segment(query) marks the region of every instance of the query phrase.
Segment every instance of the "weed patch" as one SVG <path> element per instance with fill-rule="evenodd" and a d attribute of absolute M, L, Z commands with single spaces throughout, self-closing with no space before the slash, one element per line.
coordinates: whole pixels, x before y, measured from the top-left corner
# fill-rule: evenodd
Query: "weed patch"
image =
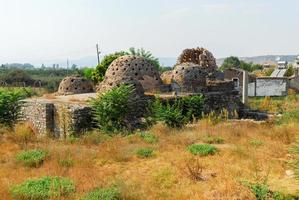
<path fill-rule="evenodd" d="M 144 142 L 152 144 L 158 142 L 158 138 L 154 135 L 150 133 L 146 132 L 142 132 L 141 131 L 140 136 Z"/>
<path fill-rule="evenodd" d="M 154 153 L 154 150 L 150 148 L 142 148 L 144 149 L 139 149 L 137 152 L 137 156 L 141 158 L 145 158 L 152 157 Z"/>
<path fill-rule="evenodd" d="M 211 145 L 207 144 L 194 144 L 189 146 L 188 146 L 187 150 L 194 155 L 204 156 L 211 155 L 215 154 L 217 152 L 217 148 Z"/>
<path fill-rule="evenodd" d="M 120 192 L 115 188 L 98 188 L 88 193 L 83 197 L 79 200 L 119 200 L 120 198 Z"/>
<path fill-rule="evenodd" d="M 70 180 L 66 178 L 58 177 L 42 177 L 44 178 L 36 179 L 30 179 L 22 183 L 23 184 L 13 186 L 10 191 L 11 195 L 14 200 L 43 200 L 54 199 L 54 198 L 58 199 L 62 197 L 65 197 L 74 192 L 75 192 L 75 188 L 74 183 Z"/>
<path fill-rule="evenodd" d="M 16 156 L 16 160 L 21 163 L 25 166 L 30 167 L 39 167 L 44 161 L 48 153 L 42 150 L 29 150 L 20 153 Z"/>

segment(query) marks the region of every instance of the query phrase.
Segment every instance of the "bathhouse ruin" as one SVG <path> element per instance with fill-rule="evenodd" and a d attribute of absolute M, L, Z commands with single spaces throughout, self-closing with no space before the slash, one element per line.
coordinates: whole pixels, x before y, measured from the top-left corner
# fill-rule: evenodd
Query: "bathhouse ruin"
<path fill-rule="evenodd" d="M 137 125 L 141 121 L 148 103 L 155 98 L 159 98 L 163 101 L 179 98 L 190 95 L 202 94 L 205 100 L 204 107 L 204 112 L 219 111 L 226 109 L 230 112 L 237 112 L 242 113 L 243 105 L 240 100 L 239 92 L 235 90 L 234 83 L 232 80 L 228 81 L 218 80 L 215 75 L 217 67 L 215 59 L 212 53 L 203 48 L 185 49 L 178 58 L 177 62 L 173 69 L 162 74 L 146 59 L 138 56 L 127 55 L 120 57 L 112 62 L 107 70 L 103 81 L 96 86 L 96 92 L 93 92 L 93 87 L 91 83 L 81 77 L 66 77 L 61 83 L 58 90 L 57 95 L 54 99 L 41 98 L 27 99 L 23 108 L 23 120 L 29 121 L 41 135 L 49 134 L 59 138 L 65 137 L 70 134 L 78 133 L 92 128 L 92 114 L 91 109 L 87 102 L 89 98 L 96 96 L 122 84 L 132 84 L 135 88 L 135 95 L 129 99 L 134 106 L 134 113 L 131 113 L 128 119 L 128 123 L 133 126 Z"/>

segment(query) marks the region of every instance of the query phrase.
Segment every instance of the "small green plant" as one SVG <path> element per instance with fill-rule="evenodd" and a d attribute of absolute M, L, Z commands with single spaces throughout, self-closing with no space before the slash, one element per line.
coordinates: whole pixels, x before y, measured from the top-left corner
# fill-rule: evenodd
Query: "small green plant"
<path fill-rule="evenodd" d="M 204 156 L 211 155 L 215 154 L 217 152 L 217 148 L 209 144 L 193 144 L 189 146 L 188 145 L 187 150 L 194 155 Z"/>
<path fill-rule="evenodd" d="M 203 139 L 204 143 L 213 144 L 222 144 L 224 143 L 224 139 L 221 137 L 212 136 L 208 136 Z"/>
<path fill-rule="evenodd" d="M 252 146 L 257 148 L 258 147 L 262 146 L 264 143 L 263 141 L 255 139 L 254 139 L 250 141 L 250 143 Z"/>
<path fill-rule="evenodd" d="M 146 158 L 151 157 L 153 156 L 154 150 L 150 148 L 141 148 L 143 149 L 139 149 L 137 152 L 138 157 L 142 158 Z"/>
<path fill-rule="evenodd" d="M 11 195 L 13 200 L 41 200 L 58 199 L 63 197 L 67 197 L 71 193 L 75 192 L 75 187 L 73 181 L 70 180 L 66 178 L 58 177 L 42 177 L 44 178 L 36 179 L 30 179 L 26 181 L 19 185 L 14 185 L 10 190 Z"/>
<path fill-rule="evenodd" d="M 145 141 L 147 143 L 148 143 L 152 144 L 157 142 L 158 140 L 157 136 L 154 135 L 154 134 L 146 132 L 142 132 L 141 131 L 140 136 L 144 142 Z"/>
<path fill-rule="evenodd" d="M 277 200 L 297 200 L 299 197 L 299 196 L 294 196 L 289 194 L 285 194 L 280 192 L 270 190 L 270 189 L 266 184 L 258 183 L 243 182 L 244 185 L 248 187 L 255 196 L 257 200 L 266 200 L 270 199 Z"/>
<path fill-rule="evenodd" d="M 47 155 L 47 152 L 43 150 L 27 150 L 29 151 L 24 151 L 18 154 L 17 153 L 16 160 L 21 163 L 25 166 L 30 167 L 39 167 L 44 161 Z"/>
<path fill-rule="evenodd" d="M 92 191 L 88 193 L 83 197 L 79 200 L 120 200 L 120 191 L 119 193 L 118 189 L 112 187 L 110 188 L 99 188 Z"/>

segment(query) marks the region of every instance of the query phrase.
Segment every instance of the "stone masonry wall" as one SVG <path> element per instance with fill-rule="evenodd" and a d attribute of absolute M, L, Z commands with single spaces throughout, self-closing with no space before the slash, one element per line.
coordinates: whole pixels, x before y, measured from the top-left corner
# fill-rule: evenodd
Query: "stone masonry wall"
<path fill-rule="evenodd" d="M 87 106 L 82 105 L 78 105 L 63 103 L 56 103 L 40 100 L 36 101 L 26 101 L 22 109 L 22 121 L 26 121 L 30 123 L 36 130 L 40 136 L 50 135 L 56 138 L 64 138 L 72 134 L 78 134 L 85 131 L 90 129 L 93 125 L 91 117 L 91 108 Z"/>

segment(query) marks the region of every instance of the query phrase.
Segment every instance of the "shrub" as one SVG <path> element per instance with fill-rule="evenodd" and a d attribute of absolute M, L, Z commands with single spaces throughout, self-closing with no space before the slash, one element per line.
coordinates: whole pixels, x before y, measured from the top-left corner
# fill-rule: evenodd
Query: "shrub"
<path fill-rule="evenodd" d="M 224 139 L 220 137 L 208 136 L 203 139 L 203 140 L 205 143 L 212 144 L 223 144 L 224 143 Z"/>
<path fill-rule="evenodd" d="M 42 150 L 27 150 L 29 151 L 24 151 L 18 154 L 17 153 L 16 159 L 17 161 L 22 163 L 24 166 L 31 167 L 39 167 L 44 161 L 48 153 Z"/>
<path fill-rule="evenodd" d="M 79 200 L 119 200 L 120 198 L 120 192 L 115 188 L 99 188 L 92 191 L 87 194 L 82 198 Z"/>
<path fill-rule="evenodd" d="M 22 104 L 22 103 L 20 100 L 24 98 L 24 94 L 23 96 L 20 92 L 16 92 L 12 91 L 13 92 L 6 91 L 1 91 L 0 89 L 0 123 L 6 125 L 10 127 L 12 127 L 19 118 L 20 116 L 20 112 Z"/>
<path fill-rule="evenodd" d="M 154 118 L 156 121 L 160 121 L 164 123 L 169 127 L 174 128 L 181 128 L 186 125 L 187 121 L 187 118 L 183 115 L 183 111 L 180 106 L 180 102 L 177 100 L 172 106 L 168 101 L 167 105 L 163 105 L 159 100 L 156 100 L 152 105 L 152 110 L 154 117 Z"/>
<path fill-rule="evenodd" d="M 65 197 L 74 192 L 75 192 L 75 187 L 73 181 L 70 180 L 66 178 L 58 177 L 42 177 L 44 178 L 36 179 L 30 179 L 22 183 L 23 184 L 13 186 L 10 190 L 11 195 L 13 200 L 45 200 L 63 197 Z"/>
<path fill-rule="evenodd" d="M 114 133 L 120 131 L 125 131 L 127 127 L 127 124 L 125 120 L 129 111 L 130 106 L 128 100 L 133 91 L 133 85 L 122 85 L 112 89 L 106 93 L 102 94 L 98 97 L 92 100 L 91 103 L 94 115 L 94 118 L 97 123 L 98 127 L 105 132 Z"/>
<path fill-rule="evenodd" d="M 188 151 L 194 155 L 198 155 L 203 156 L 212 155 L 216 153 L 217 152 L 217 148 L 211 145 L 207 144 L 192 144 L 194 145 L 190 145 L 187 149 Z"/>
<path fill-rule="evenodd" d="M 138 157 L 142 158 L 146 158 L 151 157 L 153 156 L 154 150 L 150 148 L 142 148 L 144 149 L 139 149 L 137 152 Z"/>
<path fill-rule="evenodd" d="M 275 191 L 271 191 L 267 185 L 259 183 L 255 183 L 243 182 L 244 185 L 248 187 L 255 196 L 257 200 L 265 200 L 269 199 L 280 200 L 297 200 L 299 197 L 297 196 L 293 196 L 288 194 L 284 194 L 280 192 Z"/>
<path fill-rule="evenodd" d="M 151 143 L 149 144 L 155 143 L 159 140 L 158 139 L 154 134 L 146 132 L 142 132 L 141 131 L 140 136 L 143 140 L 144 141 L 147 143 Z"/>
<path fill-rule="evenodd" d="M 192 119 L 197 119 L 201 118 L 201 117 L 203 113 L 204 100 L 203 95 L 197 95 L 193 96 L 185 97 L 181 100 L 181 106 L 183 111 L 183 115 L 186 116 L 189 121 L 194 120 Z"/>

